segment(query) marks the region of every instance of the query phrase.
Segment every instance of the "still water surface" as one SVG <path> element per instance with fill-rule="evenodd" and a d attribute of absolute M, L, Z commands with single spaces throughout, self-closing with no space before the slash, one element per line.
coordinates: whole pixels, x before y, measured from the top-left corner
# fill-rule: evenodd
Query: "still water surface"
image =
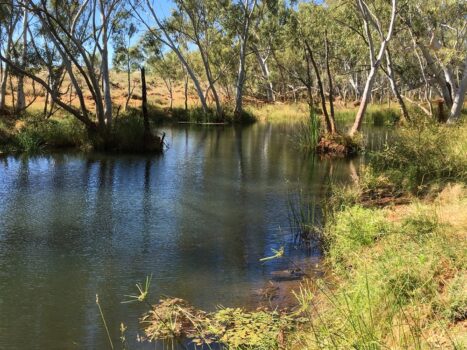
<path fill-rule="evenodd" d="M 217 305 L 232 306 L 252 305 L 255 301 L 254 291 L 264 285 L 273 271 L 287 268 L 284 262 L 278 261 L 262 265 L 257 260 L 270 254 L 270 250 L 285 244 L 290 255 L 301 256 L 306 253 L 294 248 L 288 233 L 287 201 L 288 193 L 300 187 L 319 197 L 329 175 L 335 181 L 349 181 L 352 162 L 347 160 L 320 160 L 303 154 L 294 145 L 290 126 L 258 124 L 245 128 L 223 127 L 202 128 L 190 126 L 166 128 L 169 151 L 162 156 L 57 154 L 25 158 L 8 157 L 0 159 L 0 349 L 106 349 L 108 345 L 95 301 L 98 294 L 115 342 L 118 341 L 120 321 L 128 325 L 127 340 L 135 346 L 139 317 L 147 307 L 137 304 L 122 304 L 128 294 L 135 294 L 135 283 L 152 274 L 151 296 L 154 300 L 163 295 L 185 298 L 198 307 L 212 309 Z M 385 136 L 378 134 L 368 143 L 378 145 Z M 313 251 L 310 259 L 319 259 L 319 252 Z"/>

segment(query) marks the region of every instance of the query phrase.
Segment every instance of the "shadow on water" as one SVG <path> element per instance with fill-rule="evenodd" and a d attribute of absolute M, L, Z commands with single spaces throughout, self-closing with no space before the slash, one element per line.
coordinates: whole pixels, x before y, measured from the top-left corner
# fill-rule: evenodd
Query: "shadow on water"
<path fill-rule="evenodd" d="M 120 321 L 128 326 L 127 339 L 131 347 L 135 344 L 139 318 L 145 310 L 144 304 L 121 304 L 127 294 L 132 294 L 135 283 L 152 274 L 153 278 L 151 293 L 154 301 L 162 295 L 181 297 L 188 300 L 198 307 L 212 310 L 216 305 L 247 306 L 255 302 L 253 292 L 271 278 L 271 273 L 288 267 L 283 260 L 261 265 L 259 259 L 270 254 L 271 250 L 285 244 L 287 254 L 298 259 L 308 257 L 310 253 L 296 250 L 288 230 L 287 198 L 290 188 L 300 188 L 318 198 L 323 195 L 323 185 L 331 172 L 333 181 L 350 181 L 349 160 L 321 160 L 305 155 L 294 146 L 291 126 L 259 124 L 248 127 L 216 127 L 202 128 L 194 126 L 172 127 L 165 130 L 170 147 L 163 156 L 55 154 L 27 158 L 5 157 L 0 162 L 0 349 L 19 349 L 99 349 L 107 347 L 107 340 L 95 302 L 98 293 L 112 337 L 118 341 Z M 314 259 L 319 259 L 319 252 L 313 252 Z"/>

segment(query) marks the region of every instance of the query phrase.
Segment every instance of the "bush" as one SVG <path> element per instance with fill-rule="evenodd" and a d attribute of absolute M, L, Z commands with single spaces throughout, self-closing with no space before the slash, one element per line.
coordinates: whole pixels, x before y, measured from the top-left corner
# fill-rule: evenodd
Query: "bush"
<path fill-rule="evenodd" d="M 447 304 L 445 309 L 444 314 L 451 322 L 458 322 L 463 321 L 467 319 L 467 275 L 457 275 L 449 285 L 447 289 Z"/>
<path fill-rule="evenodd" d="M 44 146 L 45 140 L 42 134 L 37 130 L 33 128 L 22 128 L 19 132 L 15 137 L 16 145 L 18 150 L 22 152 L 29 153 L 36 153 L 42 150 L 43 146 Z"/>
<path fill-rule="evenodd" d="M 144 150 L 144 124 L 143 117 L 135 110 L 132 111 L 122 116 L 115 121 L 113 131 L 112 129 L 113 147 L 118 151 L 134 151 L 136 152 Z"/>
<path fill-rule="evenodd" d="M 87 140 L 87 136 L 84 127 L 74 118 L 68 117 L 56 120 L 52 119 L 47 120 L 30 117 L 26 119 L 24 124 L 14 137 L 16 149 L 22 152 L 31 153 L 38 152 L 47 147 L 54 148 L 78 147 L 83 145 Z"/>
<path fill-rule="evenodd" d="M 393 125 L 399 121 L 400 117 L 398 113 L 395 110 L 387 108 L 389 109 L 385 109 L 373 111 L 369 113 L 369 119 L 373 121 L 373 125 L 377 126 L 392 125 Z"/>
<path fill-rule="evenodd" d="M 162 146 L 160 138 L 151 134 L 147 135 L 145 133 L 143 116 L 141 114 L 137 109 L 131 109 L 115 121 L 110 136 L 110 142 L 103 142 L 103 140 L 95 139 L 94 142 L 96 148 L 104 148 L 107 150 L 121 152 L 158 152 L 162 151 Z"/>
<path fill-rule="evenodd" d="M 412 192 L 422 193 L 432 186 L 439 186 L 451 181 L 467 182 L 467 128 L 463 126 L 457 127 L 441 126 L 430 123 L 423 123 L 416 126 L 401 128 L 394 140 L 381 151 L 371 154 L 370 165 L 376 172 L 383 172 L 396 186 Z"/>

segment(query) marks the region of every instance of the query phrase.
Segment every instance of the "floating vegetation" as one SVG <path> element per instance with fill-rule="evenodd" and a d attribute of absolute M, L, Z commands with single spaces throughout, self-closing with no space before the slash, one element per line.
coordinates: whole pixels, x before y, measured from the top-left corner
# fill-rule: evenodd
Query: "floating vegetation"
<path fill-rule="evenodd" d="M 189 341 L 197 346 L 216 344 L 229 349 L 277 349 L 285 344 L 286 334 L 293 330 L 296 323 L 292 315 L 281 311 L 271 311 L 264 309 L 258 309 L 254 311 L 247 311 L 241 308 L 221 308 L 212 314 L 201 311 L 188 304 L 185 300 L 176 298 L 161 299 L 158 304 L 152 306 L 152 310 L 147 313 L 141 320 L 148 341 L 173 339 L 175 337 Z"/>

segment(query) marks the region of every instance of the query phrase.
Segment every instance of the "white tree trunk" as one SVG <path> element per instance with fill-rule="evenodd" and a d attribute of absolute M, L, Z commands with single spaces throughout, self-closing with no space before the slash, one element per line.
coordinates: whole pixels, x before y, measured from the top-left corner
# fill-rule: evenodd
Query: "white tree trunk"
<path fill-rule="evenodd" d="M 375 59 L 375 55 L 373 43 L 369 27 L 369 16 L 373 15 L 368 13 L 369 9 L 364 0 L 357 0 L 358 6 L 361 12 L 368 41 L 370 53 L 371 68 L 365 86 L 359 109 L 356 115 L 354 123 L 349 132 L 349 136 L 353 136 L 360 130 L 371 94 L 377 71 L 381 64 L 381 61 L 386 50 L 387 45 L 391 39 L 394 28 L 397 5 L 397 0 L 392 0 L 391 20 L 386 37 L 382 41 L 379 52 Z"/>
<path fill-rule="evenodd" d="M 240 43 L 239 66 L 236 87 L 236 101 L 234 115 L 240 118 L 243 110 L 243 91 L 245 80 L 245 65 L 247 44 L 249 36 L 250 21 L 251 17 L 256 5 L 256 0 L 253 0 L 252 8 L 250 11 L 250 5 L 249 0 L 245 0 L 244 5 L 243 4 L 245 13 L 244 21 L 242 31 L 240 38 Z"/>
<path fill-rule="evenodd" d="M 26 8 L 24 9 L 23 18 L 22 43 L 23 45 L 22 49 L 21 66 L 24 70 L 26 68 L 27 52 L 27 44 L 28 22 L 28 12 Z M 26 104 L 24 89 L 24 75 L 20 74 L 18 76 L 17 93 L 17 97 L 16 110 L 21 111 L 25 108 Z"/>
<path fill-rule="evenodd" d="M 165 28 L 162 24 L 154 9 L 149 0 L 146 0 L 146 4 L 151 14 L 157 25 L 163 34 L 165 38 L 165 40 L 158 37 L 165 44 L 176 54 L 186 71 L 193 83 L 202 107 L 203 111 L 206 112 L 208 111 L 208 106 L 200 83 L 194 71 L 185 58 L 181 51 L 174 42 Z M 155 35 L 157 35 L 151 30 L 151 26 L 147 24 L 143 17 L 138 14 L 138 15 L 141 20 L 150 31 Z"/>
<path fill-rule="evenodd" d="M 386 59 L 387 75 L 392 91 L 398 102 L 400 106 L 403 116 L 406 121 L 410 121 L 410 118 L 405 104 L 396 83 L 395 76 L 392 65 L 392 58 L 388 48 L 386 51 Z"/>
<path fill-rule="evenodd" d="M 270 79 L 270 73 L 269 68 L 267 62 L 267 58 L 264 58 L 261 54 L 256 46 L 254 46 L 253 49 L 256 56 L 261 69 L 262 75 L 265 82 L 266 93 L 268 102 L 275 102 L 275 96 L 272 83 Z"/>
<path fill-rule="evenodd" d="M 109 25 L 107 16 L 105 12 L 105 6 L 103 0 L 100 1 L 102 28 L 102 46 L 101 50 L 102 68 L 101 74 L 102 74 L 103 91 L 104 99 L 104 116 L 106 127 L 110 128 L 112 124 L 112 104 L 110 82 L 110 77 L 108 51 L 108 42 L 109 38 L 108 33 L 108 25 Z"/>
<path fill-rule="evenodd" d="M 6 94 L 7 86 L 9 71 L 9 65 L 6 64 L 4 69 L 0 85 L 0 113 L 5 109 L 6 101 Z"/>
<path fill-rule="evenodd" d="M 463 77 L 460 83 L 459 87 L 455 93 L 453 103 L 448 121 L 448 123 L 454 123 L 458 121 L 460 117 L 464 102 L 467 89 L 467 57 L 466 57 L 464 66 L 464 70 Z"/>

